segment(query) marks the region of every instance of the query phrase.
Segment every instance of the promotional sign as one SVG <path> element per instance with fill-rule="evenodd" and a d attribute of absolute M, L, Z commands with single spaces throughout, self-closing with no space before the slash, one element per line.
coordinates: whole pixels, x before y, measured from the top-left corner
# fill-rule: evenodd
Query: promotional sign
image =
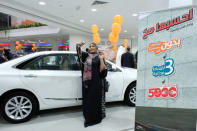
<path fill-rule="evenodd" d="M 167 84 L 169 85 L 164 85 L 161 87 L 149 88 L 148 93 L 148 98 L 175 98 L 177 96 L 178 92 L 177 85 L 175 84 Z"/>
<path fill-rule="evenodd" d="M 181 45 L 181 38 L 177 39 L 179 40 L 173 40 L 166 42 L 162 42 L 150 43 L 148 48 L 148 52 L 154 52 L 155 55 L 160 53 L 163 52 L 164 52 L 172 48 L 173 47 L 180 47 Z"/>
<path fill-rule="evenodd" d="M 154 12 L 147 14 L 143 14 L 144 17 L 140 17 L 138 44 L 138 71 L 136 101 L 136 115 L 135 119 L 136 121 L 135 130 L 138 131 L 146 130 L 155 131 L 196 131 L 197 109 L 197 89 L 197 35 L 197 7 L 192 7 L 173 9 Z"/>

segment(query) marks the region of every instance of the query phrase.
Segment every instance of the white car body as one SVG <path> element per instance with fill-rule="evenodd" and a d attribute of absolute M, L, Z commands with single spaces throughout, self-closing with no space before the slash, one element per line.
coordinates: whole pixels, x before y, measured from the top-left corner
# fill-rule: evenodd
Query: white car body
<path fill-rule="evenodd" d="M 55 108 L 65 107 L 69 106 L 82 105 L 82 99 L 81 101 L 82 96 L 81 75 L 81 70 L 74 71 L 70 70 L 71 71 L 57 70 L 25 70 L 16 68 L 16 66 L 32 58 L 37 57 L 42 55 L 61 54 L 76 54 L 76 52 L 67 51 L 44 51 L 30 54 L 13 60 L 7 62 L 0 65 L 0 96 L 9 91 L 18 89 L 23 90 L 27 90 L 35 95 L 39 103 L 39 109 L 41 110 Z M 111 64 L 113 68 L 117 68 L 117 71 L 108 71 L 107 79 L 110 83 L 109 92 L 106 93 L 106 102 L 115 101 L 120 101 L 124 100 L 124 95 L 128 85 L 137 80 L 137 69 L 122 68 L 106 60 L 107 63 Z"/>

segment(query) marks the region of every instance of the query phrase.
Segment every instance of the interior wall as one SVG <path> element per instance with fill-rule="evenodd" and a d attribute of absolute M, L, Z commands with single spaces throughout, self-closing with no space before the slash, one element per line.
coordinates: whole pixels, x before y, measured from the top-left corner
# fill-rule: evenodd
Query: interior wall
<path fill-rule="evenodd" d="M 133 38 L 131 41 L 131 46 L 132 44 L 131 48 L 131 52 L 134 54 L 137 52 L 138 48 L 138 38 Z"/>

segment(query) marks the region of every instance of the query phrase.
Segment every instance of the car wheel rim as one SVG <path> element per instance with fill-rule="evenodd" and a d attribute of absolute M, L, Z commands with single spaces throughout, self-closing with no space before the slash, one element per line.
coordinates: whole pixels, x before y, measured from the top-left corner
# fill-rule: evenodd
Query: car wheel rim
<path fill-rule="evenodd" d="M 14 97 L 9 100 L 8 101 L 5 106 L 5 111 L 7 116 L 12 119 L 15 120 L 20 120 L 26 118 L 32 111 L 32 104 L 30 100 L 26 97 L 22 96 L 18 96 Z"/>
<path fill-rule="evenodd" d="M 129 100 L 132 102 L 130 103 L 134 103 L 135 105 L 136 101 L 136 87 L 133 87 L 130 91 L 129 96 Z"/>

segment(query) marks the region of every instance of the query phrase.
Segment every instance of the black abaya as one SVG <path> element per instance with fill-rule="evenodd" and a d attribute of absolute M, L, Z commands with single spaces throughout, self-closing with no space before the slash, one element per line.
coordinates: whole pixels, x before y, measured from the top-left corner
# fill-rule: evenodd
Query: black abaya
<path fill-rule="evenodd" d="M 101 72 L 100 71 L 100 60 L 98 56 L 96 56 L 96 57 L 92 59 L 92 79 L 88 81 L 82 82 L 82 87 L 83 105 L 83 114 L 85 119 L 85 123 L 89 125 L 93 125 L 101 122 L 103 117 L 102 106 L 103 99 L 101 99 L 105 97 L 101 97 L 104 95 L 103 92 L 104 89 L 102 84 L 102 80 L 107 74 L 107 69 L 106 69 Z M 88 54 L 84 52 L 83 51 L 81 58 L 82 56 L 82 76 L 83 74 L 83 64 L 88 56 Z M 85 86 L 86 84 L 87 88 Z"/>

